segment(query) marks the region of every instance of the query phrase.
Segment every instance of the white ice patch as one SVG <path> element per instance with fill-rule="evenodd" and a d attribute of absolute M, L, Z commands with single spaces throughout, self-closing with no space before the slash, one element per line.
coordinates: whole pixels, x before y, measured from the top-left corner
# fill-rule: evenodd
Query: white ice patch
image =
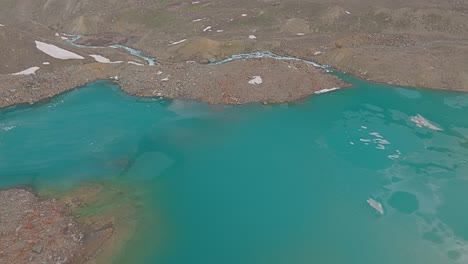
<path fill-rule="evenodd" d="M 182 40 L 171 43 L 168 45 L 176 45 L 184 42 L 188 39 L 182 39 Z"/>
<path fill-rule="evenodd" d="M 317 51 L 312 54 L 315 56 L 317 56 L 323 53 L 321 51 Z"/>
<path fill-rule="evenodd" d="M 216 32 L 220 33 L 225 31 L 223 30 L 217 30 Z"/>
<path fill-rule="evenodd" d="M 411 121 L 415 123 L 418 127 L 424 127 L 428 128 L 432 130 L 438 131 L 442 131 L 442 129 L 441 128 L 434 125 L 429 121 L 419 114 L 418 115 L 411 117 Z"/>
<path fill-rule="evenodd" d="M 122 63 L 122 61 L 113 61 L 115 62 L 109 61 L 111 60 L 107 58 L 100 55 L 88 55 L 93 58 L 98 62 L 103 63 Z"/>
<path fill-rule="evenodd" d="M 252 76 L 252 78 L 248 83 L 253 85 L 257 85 L 262 84 L 263 80 L 260 76 Z"/>
<path fill-rule="evenodd" d="M 59 37 L 63 40 L 68 40 L 68 38 L 63 36 Z"/>
<path fill-rule="evenodd" d="M 340 88 L 334 87 L 332 88 L 324 89 L 317 91 L 313 92 L 316 94 L 321 94 L 337 90 Z"/>
<path fill-rule="evenodd" d="M 0 24 L 0 27 L 4 27 L 4 25 L 2 24 Z"/>
<path fill-rule="evenodd" d="M 170 81 L 169 80 L 169 78 L 167 77 L 160 80 L 164 82 Z"/>
<path fill-rule="evenodd" d="M 254 35 L 249 35 L 249 39 L 256 39 L 256 36 Z"/>
<path fill-rule="evenodd" d="M 203 32 L 205 32 L 209 30 L 211 30 L 211 28 L 213 27 L 210 26 L 206 27 L 204 30 L 203 28 Z"/>
<path fill-rule="evenodd" d="M 197 19 L 194 19 L 193 22 L 198 22 L 203 20 L 205 18 L 201 18 Z"/>
<path fill-rule="evenodd" d="M 44 62 L 41 64 L 46 65 L 50 65 L 50 62 Z"/>
<path fill-rule="evenodd" d="M 378 212 L 382 215 L 384 214 L 384 210 L 382 204 L 378 202 L 372 198 L 368 198 L 370 199 L 367 199 L 367 203 L 372 207 Z"/>
<path fill-rule="evenodd" d="M 8 131 L 13 129 L 17 126 L 8 126 L 6 127 L 2 127 L 1 130 L 6 131 Z"/>
<path fill-rule="evenodd" d="M 139 66 L 146 66 L 143 64 L 132 61 L 128 61 L 129 64 L 131 64 Z"/>
<path fill-rule="evenodd" d="M 246 17 L 248 15 L 246 14 L 241 14 L 242 17 Z"/>
<path fill-rule="evenodd" d="M 64 49 L 58 47 L 54 45 L 38 41 L 35 41 L 36 45 L 36 48 L 48 55 L 55 58 L 64 60 L 71 59 L 83 59 L 85 58 L 77 54 Z"/>
<path fill-rule="evenodd" d="M 41 68 L 38 67 L 31 67 L 27 69 L 20 72 L 14 73 L 11 75 L 27 75 L 34 74 L 34 73 Z"/>
<path fill-rule="evenodd" d="M 198 4 L 200 3 L 200 1 L 195 1 L 191 3 L 193 4 L 191 5 Z"/>
<path fill-rule="evenodd" d="M 351 12 L 347 11 L 344 12 L 349 15 L 351 14 Z"/>
<path fill-rule="evenodd" d="M 304 36 L 306 34 L 304 33 L 297 33 L 297 36 Z"/>

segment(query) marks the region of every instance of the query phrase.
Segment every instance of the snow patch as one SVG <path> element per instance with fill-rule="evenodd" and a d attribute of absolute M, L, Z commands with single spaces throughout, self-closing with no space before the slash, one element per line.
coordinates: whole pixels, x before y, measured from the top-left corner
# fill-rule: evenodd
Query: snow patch
<path fill-rule="evenodd" d="M 4 27 L 4 25 L 2 24 L 0 24 L 0 27 Z"/>
<path fill-rule="evenodd" d="M 297 36 L 304 36 L 306 34 L 304 33 L 297 33 Z"/>
<path fill-rule="evenodd" d="M 35 41 L 36 45 L 36 48 L 48 55 L 55 58 L 64 60 L 71 59 L 83 59 L 85 58 L 77 54 L 64 49 L 58 47 L 54 45 L 38 41 Z"/>
<path fill-rule="evenodd" d="M 93 58 L 98 62 L 103 63 L 122 63 L 122 61 L 117 61 L 113 62 L 111 61 L 107 58 L 100 55 L 88 55 Z"/>
<path fill-rule="evenodd" d="M 312 54 L 315 56 L 317 56 L 323 53 L 321 51 L 317 51 Z"/>
<path fill-rule="evenodd" d="M 249 37 L 247 38 L 252 39 L 256 39 L 256 36 L 254 35 L 249 35 Z"/>
<path fill-rule="evenodd" d="M 351 14 L 351 12 L 347 11 L 344 12 L 349 15 Z"/>
<path fill-rule="evenodd" d="M 20 72 L 14 73 L 11 75 L 27 75 L 34 74 L 34 73 L 41 68 L 38 67 L 31 67 L 27 69 Z"/>
<path fill-rule="evenodd" d="M 195 1 L 191 3 L 193 4 L 191 5 L 198 4 L 200 3 L 200 1 Z"/>
<path fill-rule="evenodd" d="M 314 92 L 316 94 L 321 94 L 337 90 L 340 88 L 334 87 L 331 88 L 319 90 Z"/>
<path fill-rule="evenodd" d="M 182 39 L 182 40 L 171 43 L 168 45 L 176 45 L 184 42 L 188 39 Z"/>
<path fill-rule="evenodd" d="M 242 17 L 246 17 L 248 15 L 246 14 L 241 14 Z"/>
<path fill-rule="evenodd" d="M 194 19 L 193 22 L 198 22 L 203 20 L 205 18 L 201 18 L 197 19 Z"/>
<path fill-rule="evenodd" d="M 50 62 L 44 62 L 41 64 L 46 65 L 50 65 Z"/>
<path fill-rule="evenodd" d="M 259 76 L 252 76 L 252 79 L 247 83 L 254 85 L 258 85 L 263 83 L 263 79 Z"/>
<path fill-rule="evenodd" d="M 211 30 L 211 28 L 213 27 L 210 26 L 206 27 L 204 30 L 203 28 L 203 32 L 205 32 L 209 30 Z"/>
<path fill-rule="evenodd" d="M 143 64 L 132 61 L 128 61 L 128 64 L 131 64 L 139 66 L 146 66 Z"/>

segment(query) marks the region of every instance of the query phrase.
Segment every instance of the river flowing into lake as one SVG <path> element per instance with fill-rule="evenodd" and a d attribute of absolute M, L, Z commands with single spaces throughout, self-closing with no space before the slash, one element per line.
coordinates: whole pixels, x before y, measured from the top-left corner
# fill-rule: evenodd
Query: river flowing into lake
<path fill-rule="evenodd" d="M 300 264 L 304 263 L 351 264 L 422 263 L 427 264 L 468 263 L 468 212 L 467 208 L 468 180 L 468 94 L 396 87 L 361 81 L 342 75 L 353 87 L 319 95 L 293 103 L 273 105 L 252 104 L 241 106 L 210 105 L 189 101 L 135 98 L 123 93 L 115 84 L 102 81 L 69 92 L 35 106 L 18 106 L 0 110 L 0 188 L 26 183 L 39 189 L 56 188 L 65 190 L 83 182 L 98 181 L 119 182 L 140 189 L 131 196 L 145 204 L 145 209 L 135 216 L 142 220 L 134 236 L 115 258 L 113 263 L 208 264 Z M 381 213 L 370 204 L 382 205 Z"/>

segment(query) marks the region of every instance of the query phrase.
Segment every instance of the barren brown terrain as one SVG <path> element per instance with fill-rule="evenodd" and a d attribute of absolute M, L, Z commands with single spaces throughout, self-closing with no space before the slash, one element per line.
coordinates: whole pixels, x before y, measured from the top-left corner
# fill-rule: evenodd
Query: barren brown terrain
<path fill-rule="evenodd" d="M 116 76 L 124 89 L 138 95 L 153 96 L 153 93 L 170 98 L 180 97 L 197 99 L 212 103 L 276 102 L 293 100 L 312 94 L 315 90 L 346 86 L 342 82 L 318 69 L 313 70 L 308 67 L 296 67 L 295 73 L 280 70 L 286 62 L 261 59 L 254 63 L 244 61 L 222 65 L 199 66 L 238 54 L 259 51 L 267 51 L 318 62 L 369 80 L 399 85 L 465 91 L 468 87 L 468 1 L 424 1 L 420 0 L 400 1 L 381 0 L 331 1 L 317 0 L 197 1 L 165 0 L 142 1 L 114 0 L 93 1 L 81 0 L 56 1 L 52 0 L 26 1 L 1 0 L 0 21 L 0 52 L 1 106 L 36 101 L 92 81 Z M 64 60 L 53 58 L 37 49 L 33 43 L 37 40 L 49 43 L 83 56 L 84 60 Z M 158 61 L 158 66 L 137 66 L 126 62 L 146 63 L 121 49 L 105 48 L 113 44 L 125 45 L 139 50 Z M 233 79 L 246 79 L 261 75 L 264 82 L 254 88 L 262 87 L 262 91 L 250 90 Z M 64 33 L 85 35 L 76 43 L 104 47 L 99 49 L 72 46 L 66 42 Z M 35 66 L 40 68 L 35 74 L 24 76 L 10 75 Z M 90 58 L 93 53 L 121 63 L 106 64 Z M 310 71 L 314 71 L 314 78 L 303 79 Z M 168 79 L 158 76 L 159 72 L 171 74 Z M 278 73 L 284 82 L 275 82 Z M 303 82 L 310 82 L 310 87 L 305 90 Z"/>
<path fill-rule="evenodd" d="M 297 60 L 279 60 L 268 58 L 238 60 L 222 64 L 215 63 L 234 55 L 263 51 L 320 63 L 368 80 L 403 86 L 468 91 L 468 0 L 409 0 L 405 1 L 383 0 L 202 0 L 198 1 L 174 0 L 0 0 L 0 108 L 23 103 L 34 103 L 97 80 L 111 79 L 119 84 L 127 93 L 139 96 L 194 99 L 214 104 L 277 103 L 292 101 L 309 96 L 322 89 L 341 88 L 348 85 L 321 68 Z M 100 263 L 126 239 L 131 236 L 132 224 L 115 221 L 116 217 L 131 213 L 131 205 L 93 218 L 77 219 L 74 215 L 84 207 L 99 204 L 101 187 L 87 187 L 56 199 L 42 199 L 23 189 L 0 190 L 0 263 L 26 263 L 44 261 L 58 263 Z M 40 50 L 36 42 L 54 45 L 83 58 L 67 59 L 57 58 Z M 144 59 L 112 45 L 122 45 L 133 48 L 156 60 L 156 65 L 149 65 Z M 72 45 L 69 41 L 71 35 L 84 35 L 74 43 L 82 46 Z M 36 66 L 34 74 L 22 72 Z"/>

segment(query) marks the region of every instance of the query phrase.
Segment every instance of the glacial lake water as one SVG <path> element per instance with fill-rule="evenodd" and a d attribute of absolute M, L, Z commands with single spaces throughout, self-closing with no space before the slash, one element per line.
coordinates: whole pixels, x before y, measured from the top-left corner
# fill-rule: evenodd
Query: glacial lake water
<path fill-rule="evenodd" d="M 142 190 L 131 196 L 145 204 L 144 214 L 157 216 L 158 221 L 142 221 L 133 237 L 111 263 L 212 264 L 300 264 L 304 263 L 351 264 L 422 263 L 427 264 L 468 263 L 468 117 L 468 94 L 396 87 L 361 81 L 342 75 L 353 87 L 315 96 L 292 103 L 268 106 L 257 104 L 238 106 L 209 105 L 189 101 L 135 98 L 124 93 L 115 84 L 102 81 L 66 93 L 38 105 L 14 107 L 0 110 L 0 188 L 29 183 L 39 189 L 51 187 L 66 189 L 87 181 L 116 181 Z M 410 120 L 418 114 L 444 130 L 436 131 L 418 126 Z M 385 214 L 380 214 L 365 201 L 371 197 L 382 204 Z"/>

